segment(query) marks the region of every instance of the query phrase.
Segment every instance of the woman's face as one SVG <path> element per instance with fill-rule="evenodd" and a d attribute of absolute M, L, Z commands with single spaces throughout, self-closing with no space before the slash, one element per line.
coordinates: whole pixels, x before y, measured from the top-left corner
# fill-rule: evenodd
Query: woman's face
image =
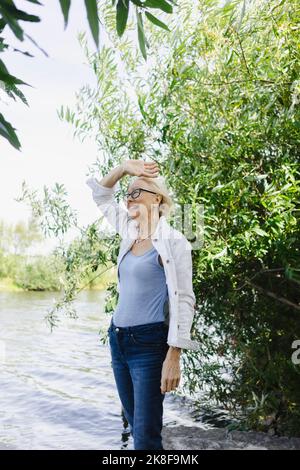
<path fill-rule="evenodd" d="M 134 199 L 130 196 L 128 198 L 126 202 L 129 215 L 133 218 L 137 217 L 141 215 L 145 216 L 151 214 L 151 210 L 157 210 L 158 205 L 162 197 L 161 195 L 150 193 L 146 191 L 141 191 L 139 196 Z M 136 180 L 129 186 L 127 192 L 130 193 L 135 189 L 140 188 L 155 192 L 155 191 L 152 187 L 148 186 L 146 182 Z M 144 210 L 146 212 L 143 214 Z"/>

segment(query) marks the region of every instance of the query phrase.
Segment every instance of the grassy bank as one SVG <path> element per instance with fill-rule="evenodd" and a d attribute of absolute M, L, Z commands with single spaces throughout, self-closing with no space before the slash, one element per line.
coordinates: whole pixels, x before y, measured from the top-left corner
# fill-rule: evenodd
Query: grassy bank
<path fill-rule="evenodd" d="M 116 267 L 114 266 L 109 270 L 105 273 L 97 278 L 95 273 L 94 278 L 88 279 L 88 278 L 84 281 L 80 287 L 84 290 L 105 290 L 110 282 L 114 282 L 116 279 Z M 49 287 L 45 286 L 37 286 L 30 288 L 30 283 L 25 287 L 17 283 L 13 278 L 8 277 L 0 278 L 0 292 L 15 292 L 38 291 L 54 291 L 49 284 Z M 58 290 L 60 289 L 53 289 Z"/>
<path fill-rule="evenodd" d="M 14 283 L 13 279 L 9 278 L 3 278 L 1 279 L 0 280 L 0 292 L 14 292 L 23 291 L 26 290 L 18 286 Z"/>

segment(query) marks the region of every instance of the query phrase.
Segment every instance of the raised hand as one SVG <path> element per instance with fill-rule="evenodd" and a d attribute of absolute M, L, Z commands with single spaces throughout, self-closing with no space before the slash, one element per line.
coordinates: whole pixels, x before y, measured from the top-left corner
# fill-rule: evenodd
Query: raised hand
<path fill-rule="evenodd" d="M 155 162 L 146 162 L 142 160 L 127 160 L 122 164 L 124 171 L 124 173 L 128 175 L 135 176 L 157 177 L 159 173 L 159 168 L 157 163 Z"/>

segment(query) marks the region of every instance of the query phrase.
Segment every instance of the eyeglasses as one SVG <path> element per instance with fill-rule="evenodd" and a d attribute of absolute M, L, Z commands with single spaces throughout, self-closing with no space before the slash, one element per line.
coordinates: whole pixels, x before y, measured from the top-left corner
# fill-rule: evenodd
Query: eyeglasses
<path fill-rule="evenodd" d="M 144 191 L 155 194 L 158 194 L 152 191 L 141 188 L 135 188 L 131 193 L 127 193 L 125 194 L 125 198 L 128 199 L 130 195 L 132 199 L 135 199 L 139 197 L 141 192 L 142 191 Z"/>

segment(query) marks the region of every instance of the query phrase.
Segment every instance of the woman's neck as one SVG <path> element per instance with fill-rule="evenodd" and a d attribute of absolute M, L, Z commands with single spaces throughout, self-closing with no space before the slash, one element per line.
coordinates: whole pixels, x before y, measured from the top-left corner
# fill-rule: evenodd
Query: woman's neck
<path fill-rule="evenodd" d="M 143 239 L 147 237 L 151 234 L 153 234 L 156 229 L 157 225 L 159 221 L 159 215 L 160 214 L 156 213 L 151 217 L 149 214 L 147 218 L 142 218 L 139 220 L 138 229 L 138 237 L 139 239 Z"/>

